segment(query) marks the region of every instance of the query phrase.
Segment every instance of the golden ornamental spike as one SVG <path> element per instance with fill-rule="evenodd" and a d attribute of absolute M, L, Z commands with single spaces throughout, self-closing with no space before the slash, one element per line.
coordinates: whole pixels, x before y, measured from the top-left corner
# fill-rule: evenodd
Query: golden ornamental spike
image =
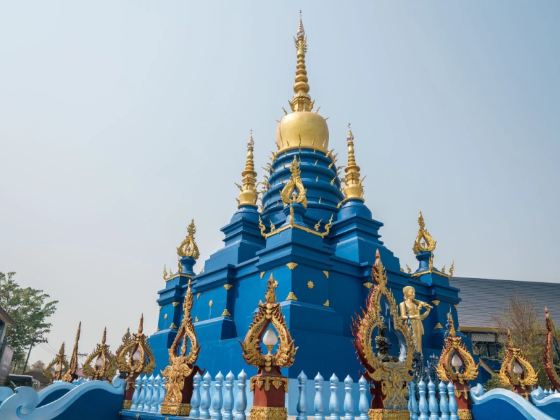
<path fill-rule="evenodd" d="M 193 302 L 193 297 L 190 279 L 189 281 L 183 307 L 183 318 L 176 336 L 169 350 L 169 365 L 163 370 L 163 375 L 167 380 L 165 384 L 166 390 L 166 395 L 161 407 L 161 414 L 172 415 L 188 416 L 190 412 L 190 401 L 193 390 L 193 378 L 196 373 L 201 371 L 195 364 L 199 354 L 200 350 L 193 322 L 191 313 Z M 187 342 L 190 342 L 190 346 L 187 346 Z"/>
<path fill-rule="evenodd" d="M 295 79 L 293 87 L 294 95 L 292 99 L 289 103 L 293 112 L 310 111 L 313 109 L 313 103 L 309 94 L 310 86 L 309 88 L 306 66 L 305 57 L 307 50 L 307 40 L 303 24 L 301 13 L 300 14 L 297 32 L 294 40 L 297 53 L 297 59 Z"/>
<path fill-rule="evenodd" d="M 285 406 L 285 394 L 288 389 L 288 379 L 281 374 L 280 368 L 291 366 L 295 360 L 296 348 L 287 326 L 279 304 L 276 300 L 275 290 L 277 283 L 271 274 L 268 280 L 264 303 L 259 302 L 257 311 L 248 330 L 244 340 L 241 344 L 243 357 L 247 363 L 258 368 L 257 374 L 250 379 L 250 388 L 254 395 L 253 399 L 254 403 L 249 416 L 253 419 L 287 419 L 287 412 Z M 261 342 L 269 351 L 264 355 L 261 349 Z M 276 353 L 272 352 L 276 346 Z"/>
<path fill-rule="evenodd" d="M 413 246 L 413 253 L 418 254 L 421 252 L 432 252 L 435 250 L 437 242 L 433 238 L 428 231 L 425 226 L 425 222 L 421 211 L 420 210 L 418 220 L 419 230 Z"/>
<path fill-rule="evenodd" d="M 80 320 L 78 327 L 75 338 L 73 350 L 70 362 L 69 363 L 67 371 L 63 374 L 62 381 L 68 382 L 72 382 L 74 380 L 78 378 L 77 372 L 78 368 L 78 345 L 80 337 L 81 331 L 81 322 Z"/>
<path fill-rule="evenodd" d="M 198 247 L 195 241 L 196 225 L 195 227 L 194 218 L 189 225 L 187 229 L 187 235 L 185 239 L 181 243 L 177 249 L 177 253 L 179 257 L 190 257 L 196 260 L 199 258 L 200 254 Z"/>
<path fill-rule="evenodd" d="M 346 200 L 353 199 L 363 200 L 364 196 L 364 192 L 360 172 L 360 167 L 357 165 L 355 157 L 354 140 L 354 136 L 351 129 L 351 125 L 348 123 L 347 145 L 348 149 L 348 163 L 345 169 L 345 173 L 343 191 Z"/>
<path fill-rule="evenodd" d="M 57 354 L 53 360 L 47 365 L 43 372 L 45 376 L 53 381 L 58 381 L 62 380 L 64 374 L 68 369 L 68 362 L 65 355 L 65 343 L 63 342 Z"/>
<path fill-rule="evenodd" d="M 238 198 L 238 207 L 249 205 L 253 206 L 256 205 L 258 195 L 256 186 L 257 182 L 257 174 L 254 165 L 254 146 L 253 133 L 251 129 L 247 149 L 245 167 L 241 174 L 242 176 L 242 184 L 240 187 L 240 192 Z"/>
<path fill-rule="evenodd" d="M 372 269 L 372 284 L 366 302 L 366 307 L 354 321 L 352 327 L 355 348 L 359 359 L 365 369 L 365 377 L 375 385 L 371 388 L 372 398 L 372 403 L 368 418 L 408 418 L 406 383 L 412 379 L 411 373 L 413 360 L 414 346 L 411 331 L 399 315 L 397 303 L 391 291 L 387 286 L 387 275 L 378 249 Z M 403 351 L 400 357 L 395 357 L 389 353 L 391 345 L 386 333 L 388 329 L 387 322 L 392 322 L 391 330 L 402 337 Z M 388 308 L 390 314 L 386 313 L 384 308 Z M 373 343 L 375 339 L 375 350 Z M 385 319 L 389 315 L 390 319 Z"/>
<path fill-rule="evenodd" d="M 296 203 L 298 203 L 307 208 L 307 202 L 306 191 L 301 178 L 300 163 L 295 155 L 290 167 L 291 176 L 283 188 L 280 193 L 281 198 L 284 205 L 290 205 Z"/>
<path fill-rule="evenodd" d="M 520 348 L 514 346 L 511 332 L 508 328 L 507 335 L 507 340 L 504 358 L 500 370 L 498 374 L 498 378 L 502 386 L 512 389 L 515 392 L 527 399 L 534 386 L 538 381 L 538 377 L 536 372 L 531 364 L 524 355 Z"/>
<path fill-rule="evenodd" d="M 124 341 L 126 334 L 123 338 L 123 343 L 119 348 L 116 355 L 116 362 L 120 373 L 127 375 L 123 405 L 124 410 L 130 408 L 135 387 L 135 379 L 142 373 L 149 373 L 153 371 L 155 364 L 155 359 L 151 349 L 147 342 L 147 338 L 143 331 L 143 313 L 139 321 L 138 332 L 133 334 L 132 338 L 126 344 Z"/>
<path fill-rule="evenodd" d="M 116 371 L 116 363 L 115 356 L 110 352 L 109 347 L 106 343 L 107 328 L 105 326 L 103 333 L 101 343 L 97 345 L 95 349 L 86 359 L 83 365 L 83 371 L 85 375 L 94 380 L 105 380 L 110 381 L 113 377 Z"/>

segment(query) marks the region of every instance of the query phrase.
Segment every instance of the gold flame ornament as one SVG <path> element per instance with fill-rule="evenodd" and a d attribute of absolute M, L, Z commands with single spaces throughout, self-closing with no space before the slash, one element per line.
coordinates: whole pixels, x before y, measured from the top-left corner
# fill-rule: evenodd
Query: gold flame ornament
<path fill-rule="evenodd" d="M 169 365 L 163 370 L 163 375 L 167 380 L 165 384 L 166 390 L 166 395 L 161 407 L 161 414 L 171 415 L 188 416 L 190 412 L 190 400 L 193 390 L 192 383 L 192 379 L 199 369 L 195 366 L 200 350 L 191 315 L 193 303 L 193 297 L 190 279 L 189 281 L 183 307 L 183 318 L 176 336 L 169 350 Z M 190 340 L 190 347 L 186 344 Z"/>
<path fill-rule="evenodd" d="M 62 380 L 63 374 L 68 368 L 68 362 L 65 355 L 65 345 L 63 342 L 58 352 L 55 357 L 46 367 L 43 372 L 46 377 L 54 381 L 58 381 Z"/>
<path fill-rule="evenodd" d="M 179 257 L 190 257 L 196 260 L 199 258 L 200 254 L 198 247 L 195 241 L 196 225 L 195 227 L 194 218 L 189 225 L 187 229 L 187 235 L 186 237 L 177 248 L 177 253 Z"/>
<path fill-rule="evenodd" d="M 122 345 L 117 352 L 116 357 L 117 366 L 120 372 L 126 374 L 127 376 L 123 406 L 126 409 L 130 408 L 135 387 L 135 383 L 136 377 L 142 373 L 149 373 L 153 371 L 155 364 L 155 359 L 151 350 L 147 342 L 147 338 L 143 331 L 143 313 L 139 323 L 138 332 L 133 334 L 132 338 L 127 343 Z"/>
<path fill-rule="evenodd" d="M 348 162 L 345 171 L 344 184 L 342 189 L 344 194 L 345 200 L 354 199 L 363 201 L 364 193 L 360 171 L 360 167 L 356 164 L 354 145 L 354 136 L 352 132 L 350 124 L 348 124 L 347 144 L 348 152 Z"/>
<path fill-rule="evenodd" d="M 267 290 L 265 296 L 265 303 L 258 303 L 258 311 L 255 315 L 243 342 L 241 344 L 244 358 L 247 363 L 265 371 L 270 372 L 273 367 L 290 367 L 294 362 L 297 349 L 295 346 L 280 308 L 280 304 L 276 301 L 275 288 L 277 287 L 277 283 L 271 274 L 267 282 Z M 277 352 L 273 355 L 271 347 L 266 355 L 261 353 L 261 339 L 271 323 L 278 333 L 278 343 Z"/>
<path fill-rule="evenodd" d="M 557 337 L 553 321 L 550 317 L 548 309 L 545 306 L 545 318 L 546 334 L 543 358 L 543 362 L 546 373 L 551 383 L 556 391 L 560 391 L 560 378 L 554 366 L 554 355 L 555 349 L 560 348 L 556 337 Z"/>
<path fill-rule="evenodd" d="M 83 371 L 85 375 L 95 380 L 106 380 L 110 381 L 113 377 L 116 371 L 116 363 L 115 356 L 110 352 L 109 347 L 106 343 L 107 330 L 105 326 L 103 333 L 101 343 L 97 344 L 95 350 L 88 356 L 83 365 Z"/>
<path fill-rule="evenodd" d="M 500 382 L 503 386 L 508 387 L 528 400 L 528 398 L 533 386 L 538 382 L 538 377 L 533 367 L 523 354 L 520 348 L 514 347 L 510 330 L 508 330 L 506 348 L 504 358 L 498 376 Z"/>
<path fill-rule="evenodd" d="M 238 186 L 240 190 L 238 198 L 238 207 L 246 205 L 255 206 L 257 201 L 258 195 L 256 186 L 257 182 L 257 174 L 254 165 L 254 143 L 252 131 L 251 130 L 247 148 L 245 167 L 241 174 L 242 176 L 242 185 Z"/>
<path fill-rule="evenodd" d="M 76 333 L 73 350 L 70 362 L 69 363 L 68 368 L 62 377 L 62 381 L 68 382 L 72 382 L 74 380 L 78 378 L 77 372 L 78 368 L 78 345 L 80 337 L 81 331 L 81 322 L 79 322 L 78 328 Z"/>
<path fill-rule="evenodd" d="M 421 252 L 432 252 L 435 250 L 437 242 L 433 238 L 426 228 L 425 223 L 422 213 L 423 212 L 419 212 L 418 221 L 419 228 L 418 233 L 413 246 L 413 253 L 418 254 Z M 432 264 L 432 262 L 429 263 Z"/>
<path fill-rule="evenodd" d="M 300 166 L 298 159 L 295 155 L 290 167 L 291 176 L 283 188 L 280 193 L 281 198 L 284 205 L 290 205 L 296 203 L 300 204 L 305 207 L 307 207 L 307 203 L 306 190 L 302 182 Z"/>
<path fill-rule="evenodd" d="M 442 350 L 436 370 L 439 379 L 446 382 L 450 381 L 454 383 L 464 384 L 477 378 L 478 376 L 478 366 L 464 344 L 461 337 L 456 335 L 456 332 L 453 319 L 452 314 L 448 312 L 448 334 L 444 342 L 444 346 Z"/>
<path fill-rule="evenodd" d="M 372 271 L 372 279 L 374 286 L 370 289 L 366 303 L 366 307 L 353 323 L 354 344 L 359 358 L 366 370 L 365 376 L 375 384 L 372 394 L 372 403 L 368 418 L 382 418 L 381 415 L 388 415 L 390 411 L 394 418 L 408 418 L 409 414 L 407 408 L 407 383 L 413 378 L 411 373 L 413 360 L 414 344 L 410 330 L 399 316 L 397 302 L 387 286 L 387 277 L 378 249 Z M 380 354 L 379 347 L 376 355 L 373 348 L 373 334 L 376 329 L 380 332 L 385 329 L 384 320 L 382 313 L 382 298 L 386 300 L 393 326 L 393 330 L 399 333 L 402 338 L 403 349 L 399 358 Z"/>

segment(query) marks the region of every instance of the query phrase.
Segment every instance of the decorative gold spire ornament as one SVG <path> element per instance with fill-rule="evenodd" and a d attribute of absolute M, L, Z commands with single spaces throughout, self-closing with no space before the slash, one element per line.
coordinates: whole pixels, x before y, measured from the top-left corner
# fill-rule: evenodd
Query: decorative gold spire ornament
<path fill-rule="evenodd" d="M 300 17 L 296 36 L 294 40 L 295 42 L 297 61 L 295 79 L 293 87 L 294 95 L 291 101 L 289 102 L 292 112 L 285 115 L 278 124 L 276 136 L 277 148 L 281 151 L 297 148 L 309 148 L 322 151 L 327 153 L 329 134 L 328 129 L 325 119 L 316 112 L 312 112 L 314 104 L 309 94 L 310 87 L 308 81 L 306 65 L 307 40 L 300 12 Z"/>
<path fill-rule="evenodd" d="M 554 356 L 556 349 L 560 348 L 557 338 L 555 327 L 549 313 L 548 308 L 545 307 L 545 318 L 546 336 L 543 357 L 543 363 L 545 371 L 551 383 L 556 391 L 560 391 L 560 377 L 555 369 Z"/>
<path fill-rule="evenodd" d="M 257 174 L 254 167 L 254 144 L 253 135 L 251 129 L 249 140 L 247 146 L 247 151 L 245 167 L 241 174 L 242 176 L 242 185 L 239 187 L 240 191 L 238 199 L 238 207 L 249 205 L 253 206 L 256 205 L 258 195 L 256 186 L 257 182 Z"/>
<path fill-rule="evenodd" d="M 73 350 L 70 362 L 69 363 L 68 368 L 62 377 L 62 381 L 68 382 L 72 382 L 74 380 L 78 378 L 77 372 L 78 368 L 78 345 L 80 337 L 81 331 L 81 322 L 80 320 L 78 327 L 75 338 Z"/>
<path fill-rule="evenodd" d="M 412 334 L 398 314 L 398 306 L 393 295 L 387 285 L 387 277 L 378 249 L 372 271 L 372 281 L 375 285 L 370 290 L 366 303 L 366 308 L 353 323 L 354 344 L 359 359 L 366 370 L 365 376 L 373 382 L 371 403 L 369 414 L 369 419 L 386 418 L 404 419 L 409 417 L 407 406 L 407 384 L 412 378 L 411 374 L 414 348 Z M 392 330 L 401 336 L 404 344 L 403 352 L 399 358 L 389 355 L 390 344 L 384 333 L 387 329 L 383 315 L 382 298 L 388 307 L 393 326 Z M 374 331 L 378 331 L 375 337 L 377 352 L 374 352 L 373 343 Z"/>
<path fill-rule="evenodd" d="M 413 252 L 418 255 L 421 252 L 433 252 L 436 247 L 436 242 L 425 227 L 425 223 L 421 210 L 419 213 L 418 220 L 419 230 L 413 246 Z"/>
<path fill-rule="evenodd" d="M 306 191 L 301 178 L 301 172 L 298 159 L 295 155 L 290 167 L 291 176 L 283 188 L 280 193 L 281 198 L 284 205 L 289 205 L 297 203 L 307 207 L 307 202 Z"/>
<path fill-rule="evenodd" d="M 191 312 L 193 304 L 193 297 L 190 279 L 189 281 L 183 307 L 183 318 L 180 327 L 174 340 L 169 350 L 169 365 L 164 369 L 163 376 L 168 380 L 165 384 L 166 390 L 166 395 L 161 407 L 161 414 L 170 415 L 188 416 L 190 412 L 190 401 L 193 390 L 193 377 L 200 370 L 195 364 L 199 354 L 200 350 L 192 319 Z M 190 346 L 186 346 L 188 341 L 190 341 Z"/>
<path fill-rule="evenodd" d="M 357 164 L 355 159 L 354 140 L 354 136 L 352 132 L 350 124 L 348 124 L 347 144 L 348 150 L 348 162 L 345 171 L 343 190 L 345 200 L 354 199 L 363 200 L 364 196 L 364 192 L 360 172 L 360 168 Z"/>
<path fill-rule="evenodd" d="M 198 247 L 195 241 L 196 225 L 195 227 L 194 218 L 189 225 L 187 229 L 187 235 L 186 237 L 177 248 L 177 253 L 179 257 L 191 257 L 195 260 L 199 258 L 200 254 Z"/>
<path fill-rule="evenodd" d="M 253 405 L 250 415 L 250 419 L 287 419 L 287 412 L 285 406 L 285 394 L 288 389 L 288 379 L 281 375 L 280 368 L 291 366 L 294 362 L 297 349 L 295 346 L 276 298 L 275 290 L 277 283 L 271 274 L 268 280 L 264 303 L 259 302 L 258 309 L 248 330 L 244 340 L 241 344 L 243 357 L 247 363 L 258 368 L 257 374 L 251 378 L 250 387 L 254 394 Z M 263 354 L 261 350 L 261 340 L 268 350 L 267 354 Z M 277 346 L 276 354 L 272 350 Z"/>
<path fill-rule="evenodd" d="M 153 371 L 155 364 L 155 359 L 151 350 L 147 342 L 147 338 L 143 331 L 143 313 L 139 323 L 138 332 L 133 334 L 133 337 L 121 346 L 117 352 L 116 357 L 117 366 L 120 372 L 126 374 L 127 376 L 123 406 L 124 410 L 130 408 L 135 386 L 135 381 L 138 375 L 142 373 L 149 373 Z"/>
<path fill-rule="evenodd" d="M 54 381 L 62 380 L 64 373 L 68 368 L 68 362 L 65 355 L 65 345 L 63 342 L 58 352 L 55 357 L 46 367 L 43 372 L 46 377 Z"/>
<path fill-rule="evenodd" d="M 116 371 L 116 363 L 115 356 L 110 352 L 109 347 L 106 343 L 107 330 L 105 326 L 103 333 L 101 343 L 97 345 L 94 351 L 88 356 L 83 365 L 83 371 L 85 375 L 94 380 L 105 380 L 110 381 L 113 377 Z M 90 363 L 94 362 L 93 367 Z"/>
<path fill-rule="evenodd" d="M 511 388 L 515 392 L 527 399 L 533 387 L 538 381 L 537 375 L 533 367 L 523 354 L 520 348 L 514 347 L 510 329 L 507 332 L 507 340 L 504 358 L 498 376 L 500 383 L 505 387 Z"/>
<path fill-rule="evenodd" d="M 446 382 L 453 382 L 455 389 L 460 419 L 471 419 L 470 411 L 469 388 L 469 381 L 475 380 L 478 376 L 478 366 L 464 344 L 461 337 L 457 336 L 453 319 L 451 312 L 449 312 L 447 318 L 448 333 L 436 368 L 436 372 L 440 380 Z"/>

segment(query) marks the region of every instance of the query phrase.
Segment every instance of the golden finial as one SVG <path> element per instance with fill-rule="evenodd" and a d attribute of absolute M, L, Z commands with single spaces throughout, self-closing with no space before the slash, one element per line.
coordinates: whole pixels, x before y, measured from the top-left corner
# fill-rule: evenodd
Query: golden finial
<path fill-rule="evenodd" d="M 381 285 L 385 285 L 387 284 L 387 280 L 385 268 L 382 262 L 380 254 L 379 249 L 376 250 L 375 261 L 373 267 L 373 272 L 372 272 L 374 280 L 379 284 Z"/>
<path fill-rule="evenodd" d="M 65 343 L 63 342 L 58 352 L 55 357 L 47 366 L 43 371 L 44 375 L 53 380 L 61 380 L 65 372 L 68 368 L 68 364 L 65 353 Z"/>
<path fill-rule="evenodd" d="M 81 322 L 80 320 L 78 327 L 75 338 L 73 350 L 70 362 L 69 363 L 68 369 L 63 376 L 62 380 L 66 382 L 71 382 L 77 378 L 78 360 L 78 345 L 80 337 L 81 331 Z"/>
<path fill-rule="evenodd" d="M 107 328 L 105 325 L 102 337 L 101 344 L 104 345 L 106 344 L 107 332 Z"/>
<path fill-rule="evenodd" d="M 242 184 L 240 187 L 240 191 L 238 199 L 238 207 L 245 205 L 256 205 L 258 195 L 256 186 L 257 178 L 256 180 L 257 173 L 255 172 L 254 161 L 254 146 L 253 133 L 251 129 L 247 147 L 245 167 L 241 174 L 242 176 Z"/>
<path fill-rule="evenodd" d="M 354 137 L 349 123 L 348 125 L 347 143 L 348 151 L 348 163 L 345 169 L 345 173 L 343 191 L 346 200 L 351 199 L 356 199 L 363 200 L 364 193 L 363 188 L 362 181 L 360 178 L 360 168 L 356 163 L 354 145 Z"/>
<path fill-rule="evenodd" d="M 290 167 L 291 176 L 290 178 L 280 193 L 282 201 L 285 205 L 296 203 L 302 204 L 305 208 L 307 205 L 306 190 L 303 184 L 301 177 L 301 172 L 298 159 L 295 155 Z"/>
<path fill-rule="evenodd" d="M 199 250 L 195 241 L 195 237 L 196 229 L 195 224 L 193 219 L 189 225 L 187 229 L 187 235 L 185 239 L 181 243 L 177 249 L 177 252 L 180 257 L 191 257 L 196 260 L 200 256 Z"/>
<path fill-rule="evenodd" d="M 453 317 L 451 311 L 447 314 L 449 336 L 454 337 L 456 336 L 456 332 Z"/>
<path fill-rule="evenodd" d="M 421 252 L 433 252 L 436 247 L 436 242 L 427 230 L 425 226 L 425 223 L 422 212 L 420 210 L 418 220 L 419 230 L 413 247 L 413 251 L 416 255 Z"/>
<path fill-rule="evenodd" d="M 275 303 L 276 299 L 275 290 L 277 286 L 277 283 L 273 277 L 272 273 L 267 282 L 267 289 L 265 295 L 266 304 L 267 303 Z"/>
<path fill-rule="evenodd" d="M 305 57 L 307 50 L 307 40 L 300 11 L 299 21 L 296 36 L 294 39 L 297 52 L 297 59 L 295 80 L 293 88 L 295 94 L 290 102 L 291 111 L 311 111 L 313 108 L 313 103 L 309 95 L 310 86 L 309 88 L 305 59 Z"/>

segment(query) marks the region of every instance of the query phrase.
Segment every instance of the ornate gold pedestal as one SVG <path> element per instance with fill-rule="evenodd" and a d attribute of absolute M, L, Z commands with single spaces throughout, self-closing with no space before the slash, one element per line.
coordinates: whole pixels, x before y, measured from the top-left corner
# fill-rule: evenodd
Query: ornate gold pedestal
<path fill-rule="evenodd" d="M 470 409 L 467 409 L 461 408 L 459 409 L 458 410 L 458 416 L 459 420 L 472 420 L 473 418 L 472 414 Z"/>
<path fill-rule="evenodd" d="M 404 410 L 388 409 L 377 408 L 375 409 L 370 409 L 368 412 L 368 416 L 370 420 L 408 420 L 410 417 L 410 413 L 408 409 Z"/>
<path fill-rule="evenodd" d="M 159 412 L 163 415 L 169 415 L 188 416 L 190 412 L 191 408 L 190 404 L 182 403 L 167 403 L 163 402 L 161 406 L 161 411 Z"/>
<path fill-rule="evenodd" d="M 287 409 L 284 407 L 253 407 L 250 411 L 250 420 L 287 420 Z"/>
<path fill-rule="evenodd" d="M 130 400 L 124 400 L 123 403 L 123 409 L 130 409 L 131 407 L 132 401 Z"/>

